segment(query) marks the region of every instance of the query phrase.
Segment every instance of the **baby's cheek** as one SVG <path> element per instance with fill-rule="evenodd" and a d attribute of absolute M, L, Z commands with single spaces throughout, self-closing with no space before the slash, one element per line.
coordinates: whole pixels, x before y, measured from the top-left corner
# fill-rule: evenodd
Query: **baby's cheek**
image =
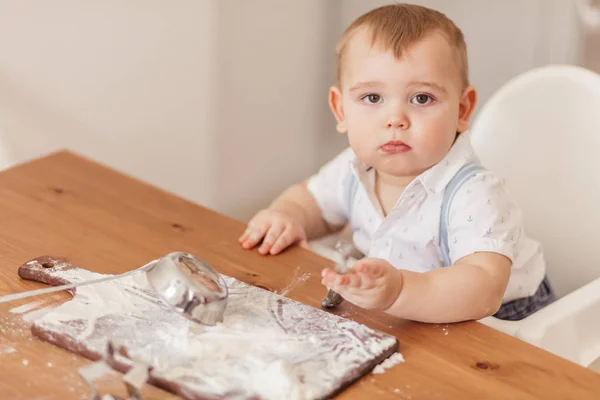
<path fill-rule="evenodd" d="M 374 146 L 370 144 L 368 137 L 358 134 L 349 134 L 349 143 L 357 157 L 360 161 L 368 165 L 372 164 L 370 158 L 373 153 L 369 150 Z"/>
<path fill-rule="evenodd" d="M 449 151 L 452 145 L 454 139 L 446 137 L 448 135 L 431 135 L 427 137 L 428 138 L 423 137 L 424 140 L 420 140 L 416 148 L 422 157 L 428 160 L 431 164 L 431 165 L 435 164 L 445 157 L 445 156 Z"/>

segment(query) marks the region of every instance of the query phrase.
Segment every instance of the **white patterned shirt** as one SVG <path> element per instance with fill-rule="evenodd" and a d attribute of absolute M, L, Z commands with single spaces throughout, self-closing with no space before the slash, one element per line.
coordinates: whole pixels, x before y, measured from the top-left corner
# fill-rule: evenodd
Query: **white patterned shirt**
<path fill-rule="evenodd" d="M 375 171 L 361 163 L 350 148 L 346 149 L 309 179 L 308 187 L 320 208 L 324 218 L 330 224 L 340 226 L 350 222 L 352 228 L 354 245 L 366 256 L 385 259 L 397 268 L 420 272 L 426 272 L 443 266 L 439 240 L 441 211 L 445 188 L 457 172 L 467 164 L 480 164 L 470 143 L 468 132 L 460 135 L 444 159 L 418 176 L 408 185 L 395 205 L 385 218 L 374 191 Z M 451 203 L 447 228 L 449 255 L 452 263 L 465 256 L 478 252 L 494 252 L 505 256 L 512 261 L 511 275 L 503 302 L 534 295 L 545 274 L 545 263 L 540 244 L 525 236 L 521 211 L 507 193 L 502 181 L 492 171 L 484 170 L 478 172 L 458 189 Z M 354 196 L 349 196 L 350 174 L 354 174 L 358 180 L 358 187 Z"/>

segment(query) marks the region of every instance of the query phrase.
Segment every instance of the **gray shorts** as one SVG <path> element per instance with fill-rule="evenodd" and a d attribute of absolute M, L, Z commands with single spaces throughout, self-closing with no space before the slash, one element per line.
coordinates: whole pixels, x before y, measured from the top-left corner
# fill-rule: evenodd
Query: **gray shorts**
<path fill-rule="evenodd" d="M 494 317 L 504 320 L 508 320 L 515 321 L 520 320 L 530 315 L 551 303 L 555 300 L 555 296 L 546 275 L 534 295 L 524 298 L 513 300 L 502 305 Z"/>

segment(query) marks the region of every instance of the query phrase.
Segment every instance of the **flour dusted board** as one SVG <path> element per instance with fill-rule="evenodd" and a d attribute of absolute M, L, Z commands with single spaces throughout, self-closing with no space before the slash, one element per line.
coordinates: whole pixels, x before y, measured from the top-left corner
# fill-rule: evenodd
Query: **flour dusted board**
<path fill-rule="evenodd" d="M 94 360 L 102 358 L 109 339 L 117 346 L 124 346 L 130 358 L 153 366 L 150 383 L 188 399 L 234 398 L 240 399 L 318 399 L 330 397 L 359 378 L 399 349 L 396 338 L 365 326 L 225 276 L 230 292 L 223 323 L 213 327 L 198 325 L 169 310 L 152 291 L 143 272 L 113 281 L 76 288 L 75 297 L 34 322 L 32 329 L 34 334 L 44 340 Z M 50 257 L 41 257 L 26 264 L 19 269 L 20 277 L 53 285 L 78 282 L 103 276 Z M 130 364 L 126 357 L 120 357 L 117 368 L 124 372 Z"/>

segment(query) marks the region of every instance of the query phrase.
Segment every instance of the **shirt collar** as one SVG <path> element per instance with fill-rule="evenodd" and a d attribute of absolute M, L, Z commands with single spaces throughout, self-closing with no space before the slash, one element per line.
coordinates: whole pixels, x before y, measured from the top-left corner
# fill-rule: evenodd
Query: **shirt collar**
<path fill-rule="evenodd" d="M 469 131 L 459 134 L 450 150 L 442 160 L 415 178 L 424 188 L 428 193 L 433 194 L 442 192 L 450 181 L 463 166 L 469 163 L 478 161 L 471 144 Z M 354 156 L 351 164 L 356 174 L 360 177 L 371 169 L 371 167 L 363 163 Z"/>
<path fill-rule="evenodd" d="M 423 186 L 429 193 L 433 194 L 442 192 L 446 187 L 450 181 L 464 165 L 474 162 L 479 162 L 471 145 L 469 132 L 464 132 L 458 136 L 455 142 L 445 157 L 439 162 L 427 170 L 417 177 Z"/>

